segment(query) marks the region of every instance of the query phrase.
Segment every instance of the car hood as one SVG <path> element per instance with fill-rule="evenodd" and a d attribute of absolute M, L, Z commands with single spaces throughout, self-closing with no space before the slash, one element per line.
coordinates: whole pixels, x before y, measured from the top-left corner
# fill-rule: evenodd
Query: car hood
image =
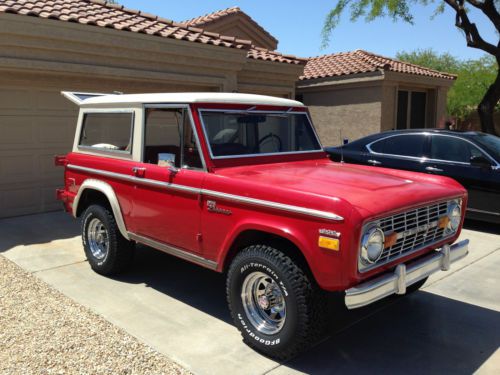
<path fill-rule="evenodd" d="M 343 211 L 347 215 L 345 201 L 363 216 L 373 216 L 452 197 L 462 196 L 466 194 L 464 188 L 453 180 L 445 177 L 405 171 L 343 163 L 337 163 L 327 160 L 312 160 L 284 163 L 268 164 L 218 169 L 214 175 L 213 188 L 218 188 L 228 193 L 243 195 L 254 198 L 274 201 L 287 204 L 293 204 L 314 209 Z"/>

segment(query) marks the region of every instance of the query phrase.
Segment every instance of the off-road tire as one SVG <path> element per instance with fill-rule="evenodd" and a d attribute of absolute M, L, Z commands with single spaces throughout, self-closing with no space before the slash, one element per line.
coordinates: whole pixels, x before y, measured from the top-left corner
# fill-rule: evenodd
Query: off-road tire
<path fill-rule="evenodd" d="M 321 338 L 326 317 L 326 303 L 321 290 L 293 260 L 278 249 L 265 245 L 253 245 L 244 249 L 235 257 L 230 266 L 227 276 L 226 292 L 230 311 L 235 324 L 241 333 L 245 343 L 256 350 L 270 357 L 280 360 L 288 359 L 309 347 Z M 263 273 L 270 276 L 276 283 L 281 291 L 286 304 L 286 317 L 280 331 L 274 334 L 267 335 L 256 329 L 248 318 L 243 305 L 242 294 L 244 279 L 256 272 Z"/>
<path fill-rule="evenodd" d="M 96 272 L 103 275 L 114 275 L 124 271 L 129 267 L 133 260 L 135 247 L 133 242 L 129 241 L 122 236 L 119 230 L 114 217 L 110 210 L 100 205 L 90 205 L 85 211 L 82 217 L 81 225 L 83 245 L 87 259 L 92 269 Z M 104 226 L 107 232 L 109 243 L 108 249 L 106 255 L 101 259 L 96 258 L 92 253 L 89 242 L 89 225 L 93 219 L 98 219 Z"/>

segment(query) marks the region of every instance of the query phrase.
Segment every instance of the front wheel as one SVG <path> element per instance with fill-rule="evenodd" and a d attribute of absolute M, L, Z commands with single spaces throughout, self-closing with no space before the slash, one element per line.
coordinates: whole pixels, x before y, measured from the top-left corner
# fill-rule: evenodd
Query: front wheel
<path fill-rule="evenodd" d="M 320 291 L 309 279 L 302 269 L 281 251 L 272 247 L 263 245 L 254 245 L 243 249 L 235 258 L 231 264 L 227 278 L 227 297 L 232 317 L 244 340 L 249 346 L 271 357 L 279 359 L 288 359 L 306 348 L 319 338 L 321 323 L 326 317 L 321 313 L 325 303 L 320 296 Z"/>

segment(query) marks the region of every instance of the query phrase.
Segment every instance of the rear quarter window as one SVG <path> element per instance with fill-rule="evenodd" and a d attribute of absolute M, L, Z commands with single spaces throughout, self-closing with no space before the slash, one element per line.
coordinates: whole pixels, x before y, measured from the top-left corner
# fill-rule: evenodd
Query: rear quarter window
<path fill-rule="evenodd" d="M 371 144 L 370 148 L 373 152 L 390 155 L 417 157 L 425 157 L 425 145 L 426 137 L 422 135 L 399 135 L 382 139 Z"/>
<path fill-rule="evenodd" d="M 79 143 L 80 147 L 88 148 L 105 151 L 116 152 L 131 153 L 132 147 L 133 113 L 85 113 L 83 120 Z"/>

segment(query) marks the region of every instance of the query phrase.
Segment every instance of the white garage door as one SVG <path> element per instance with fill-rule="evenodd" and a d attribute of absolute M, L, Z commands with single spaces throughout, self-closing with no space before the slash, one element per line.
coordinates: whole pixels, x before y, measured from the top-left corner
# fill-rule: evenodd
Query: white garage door
<path fill-rule="evenodd" d="M 61 204 L 55 200 L 55 188 L 63 183 L 63 169 L 54 167 L 53 160 L 54 155 L 66 153 L 70 150 L 74 133 L 77 113 L 77 107 L 67 101 L 55 89 L 50 91 L 39 88 L 26 88 L 20 85 L 7 87 L 3 84 L 0 88 L 0 217 L 5 217 L 49 211 L 61 208 Z"/>

